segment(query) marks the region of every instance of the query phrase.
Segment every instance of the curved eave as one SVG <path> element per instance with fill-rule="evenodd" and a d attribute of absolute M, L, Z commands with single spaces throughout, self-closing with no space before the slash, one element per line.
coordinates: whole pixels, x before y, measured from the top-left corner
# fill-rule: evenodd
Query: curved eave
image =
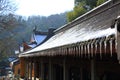
<path fill-rule="evenodd" d="M 20 57 L 31 57 L 46 56 L 64 56 L 69 55 L 83 57 L 88 57 L 86 58 L 90 57 L 88 58 L 93 57 L 95 57 L 99 55 L 100 59 L 101 57 L 102 59 L 103 55 L 110 55 L 112 57 L 114 55 L 116 55 L 115 40 L 115 35 L 110 35 L 107 37 L 102 37 L 94 39 L 91 39 L 87 41 L 84 41 L 72 44 L 62 46 L 56 47 L 49 49 L 42 50 L 40 51 L 32 52 L 28 54 L 24 54 L 19 56 Z"/>
<path fill-rule="evenodd" d="M 108 28 L 108 29 L 98 31 L 94 32 L 94 31 L 90 33 L 87 31 L 86 33 L 86 30 L 81 31 L 81 30 L 76 31 L 77 27 L 74 27 L 72 28 L 71 29 L 66 31 L 67 32 L 60 33 L 56 35 L 55 35 L 52 37 L 47 41 L 43 44 L 33 49 L 23 53 L 18 56 L 21 57 L 30 56 L 34 56 L 39 55 L 37 56 L 43 55 L 41 56 L 48 55 L 48 56 L 51 54 L 46 54 L 44 53 L 49 53 L 49 52 L 54 55 L 56 55 L 56 53 L 54 53 L 54 49 L 55 51 L 58 50 L 59 53 L 59 51 L 62 47 L 66 46 L 70 46 L 74 44 L 77 45 L 75 44 L 81 43 L 86 45 L 86 41 L 87 43 L 91 42 L 92 45 L 94 39 L 95 41 L 95 42 L 99 40 L 99 38 L 101 42 L 103 39 L 104 38 L 106 38 L 103 42 L 107 40 L 107 37 L 108 39 L 111 35 L 115 35 L 115 29 Z M 81 34 L 78 32 L 82 32 Z M 56 48 L 60 48 L 58 49 Z"/>

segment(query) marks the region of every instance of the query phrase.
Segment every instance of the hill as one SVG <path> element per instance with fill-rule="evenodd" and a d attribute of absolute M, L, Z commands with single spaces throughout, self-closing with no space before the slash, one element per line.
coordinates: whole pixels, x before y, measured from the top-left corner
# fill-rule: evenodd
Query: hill
<path fill-rule="evenodd" d="M 19 44 L 20 46 L 23 40 L 27 42 L 29 42 L 32 32 L 32 30 L 36 27 L 38 31 L 46 31 L 50 28 L 55 28 L 55 29 L 62 26 L 63 25 L 67 23 L 66 20 L 66 13 L 61 13 L 63 14 L 57 14 L 46 17 L 44 16 L 31 16 L 27 18 L 29 19 L 24 19 L 24 17 L 16 15 L 11 14 L 6 17 L 7 16 L 1 17 L 0 28 L 0 55 L 4 55 L 5 56 L 1 56 L 0 59 L 1 59 L 0 61 L 2 61 L 2 59 L 5 59 L 12 55 L 14 55 L 14 52 L 17 48 L 18 50 Z"/>

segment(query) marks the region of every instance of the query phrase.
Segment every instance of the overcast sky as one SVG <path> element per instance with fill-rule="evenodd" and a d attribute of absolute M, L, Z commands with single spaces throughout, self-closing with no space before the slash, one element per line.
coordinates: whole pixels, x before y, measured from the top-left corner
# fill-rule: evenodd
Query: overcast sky
<path fill-rule="evenodd" d="M 74 0 L 16 0 L 16 1 L 18 5 L 18 10 L 16 12 L 17 14 L 25 16 L 35 15 L 48 16 L 52 14 L 63 13 L 63 12 L 72 10 L 74 6 Z"/>

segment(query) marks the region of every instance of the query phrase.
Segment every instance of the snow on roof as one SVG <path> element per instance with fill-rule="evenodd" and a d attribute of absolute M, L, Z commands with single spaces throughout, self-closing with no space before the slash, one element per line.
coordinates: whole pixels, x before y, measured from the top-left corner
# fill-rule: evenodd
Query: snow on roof
<path fill-rule="evenodd" d="M 15 60 L 11 62 L 11 66 L 12 65 L 16 62 L 20 60 L 19 59 L 15 59 Z"/>
<path fill-rule="evenodd" d="M 93 31 L 89 30 L 84 29 L 86 28 L 81 29 L 80 30 L 78 26 L 71 28 L 70 29 L 63 32 L 59 33 L 55 35 L 43 44 L 29 51 L 23 53 L 21 54 L 25 54 L 37 52 L 44 50 L 53 48 L 57 47 L 71 44 L 79 42 L 86 41 L 90 39 L 100 38 L 101 37 L 105 37 L 106 35 L 106 37 L 111 35 L 114 34 L 115 34 L 115 29 L 108 28 L 106 29 Z"/>
<path fill-rule="evenodd" d="M 48 36 L 46 35 L 36 35 L 34 36 L 37 43 L 38 44 L 39 44 Z"/>
<path fill-rule="evenodd" d="M 38 34 L 36 35 L 34 34 L 34 40 L 35 40 L 35 43 L 31 43 L 28 45 L 33 48 L 35 47 L 41 43 L 46 39 L 47 35 L 38 35 Z M 35 44 L 36 43 L 36 44 Z"/>

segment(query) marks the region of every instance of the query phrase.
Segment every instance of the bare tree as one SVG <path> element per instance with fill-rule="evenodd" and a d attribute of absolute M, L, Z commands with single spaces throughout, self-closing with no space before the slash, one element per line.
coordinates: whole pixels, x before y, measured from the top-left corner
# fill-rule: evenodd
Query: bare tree
<path fill-rule="evenodd" d="M 15 4 L 10 0 L 0 0 L 0 15 L 3 14 L 4 14 L 8 13 L 13 12 L 17 9 Z"/>

